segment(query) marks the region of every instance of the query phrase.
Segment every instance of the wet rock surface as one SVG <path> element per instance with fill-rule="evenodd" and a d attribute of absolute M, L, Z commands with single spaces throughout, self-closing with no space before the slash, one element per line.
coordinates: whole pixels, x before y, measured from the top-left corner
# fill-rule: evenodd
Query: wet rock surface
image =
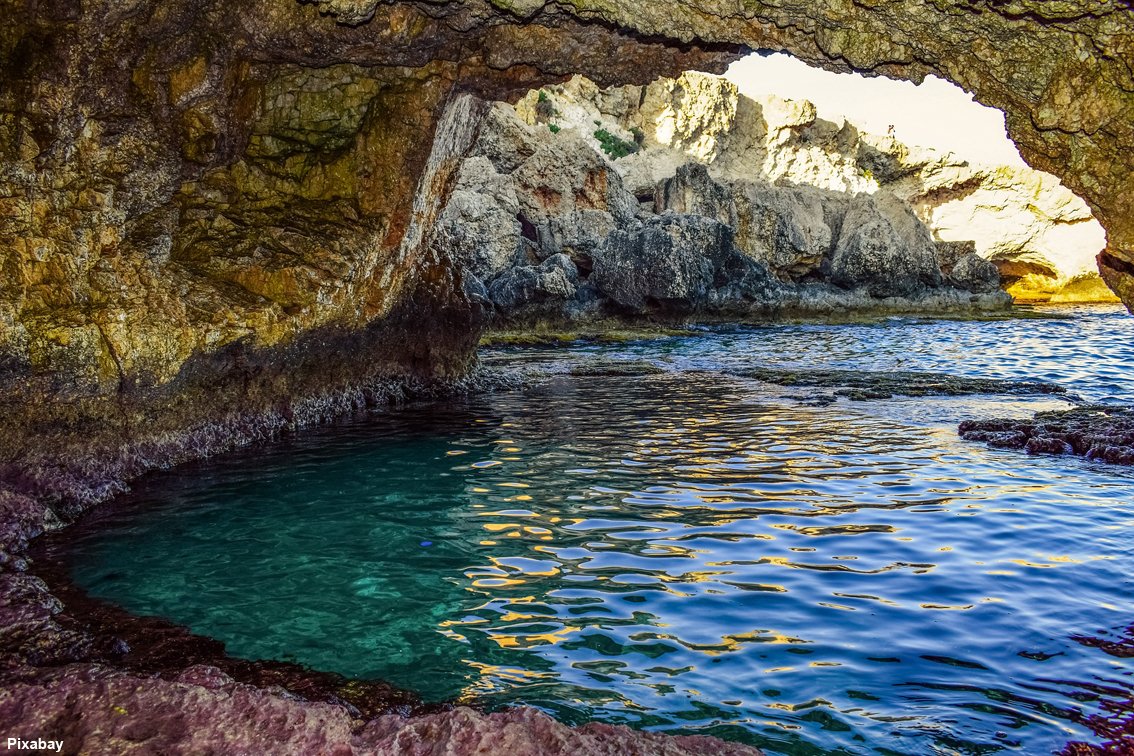
<path fill-rule="evenodd" d="M 1134 465 L 1134 409 L 1109 405 L 1088 405 L 1067 410 L 1040 413 L 1030 420 L 995 419 L 991 420 L 970 420 L 962 422 L 959 427 L 960 436 L 966 440 L 985 442 L 991 447 L 1023 450 L 1031 454 L 1074 455 L 1113 464 Z"/>
<path fill-rule="evenodd" d="M 956 396 L 980 394 L 1007 395 L 1067 395 L 1066 388 L 1050 383 L 977 378 L 905 371 L 879 372 L 844 370 L 797 370 L 770 368 L 754 368 L 738 371 L 738 375 L 782 386 L 834 389 L 831 396 L 819 397 L 819 401 L 834 400 L 835 396 L 858 400 L 888 399 L 897 396 Z"/>

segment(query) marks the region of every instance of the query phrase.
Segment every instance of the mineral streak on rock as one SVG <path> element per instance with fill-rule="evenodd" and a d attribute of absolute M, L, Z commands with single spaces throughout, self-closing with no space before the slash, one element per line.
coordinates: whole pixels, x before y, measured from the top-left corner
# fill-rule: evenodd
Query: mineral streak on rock
<path fill-rule="evenodd" d="M 1091 405 L 1066 410 L 1040 413 L 1030 420 L 997 419 L 989 420 L 966 420 L 959 425 L 959 433 L 964 440 L 982 441 L 993 447 L 1024 450 L 1031 454 L 1075 455 L 1119 465 L 1134 465 L 1134 409 L 1108 405 Z"/>

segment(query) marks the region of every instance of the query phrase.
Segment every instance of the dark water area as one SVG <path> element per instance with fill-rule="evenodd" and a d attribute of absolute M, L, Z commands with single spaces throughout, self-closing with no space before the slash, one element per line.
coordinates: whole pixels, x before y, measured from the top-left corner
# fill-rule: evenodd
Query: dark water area
<path fill-rule="evenodd" d="M 486 365 L 541 375 L 531 388 L 403 408 L 147 478 L 126 498 L 63 534 L 73 579 L 92 594 L 140 614 L 160 615 L 225 642 L 233 656 L 289 660 L 354 677 L 384 679 L 434 700 L 536 705 L 570 722 L 598 720 L 663 731 L 712 734 L 787 754 L 1041 754 L 1103 739 L 1095 715 L 1134 695 L 1134 659 L 1113 648 L 1134 621 L 1134 470 L 1071 458 L 1034 457 L 959 440 L 955 425 L 964 418 L 1019 415 L 1068 406 L 1059 398 L 978 396 L 808 403 L 814 389 L 777 387 L 730 374 L 748 367 L 839 368 L 1053 381 L 1091 401 L 1134 403 L 1134 320 L 1117 307 L 1057 309 L 1067 317 L 986 322 L 895 319 L 863 325 L 790 325 L 720 329 L 650 342 L 484 351 Z M 568 369 L 593 358 L 646 360 L 664 369 L 656 375 L 572 377 Z"/>

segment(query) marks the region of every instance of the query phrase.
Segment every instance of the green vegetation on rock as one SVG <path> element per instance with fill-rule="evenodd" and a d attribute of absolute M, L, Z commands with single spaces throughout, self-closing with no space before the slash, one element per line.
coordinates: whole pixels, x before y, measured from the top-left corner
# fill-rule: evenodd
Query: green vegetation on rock
<path fill-rule="evenodd" d="M 602 150 L 613 159 L 618 159 L 634 153 L 638 152 L 640 148 L 637 144 L 624 140 L 605 129 L 600 129 L 594 132 L 594 136 L 599 142 Z"/>

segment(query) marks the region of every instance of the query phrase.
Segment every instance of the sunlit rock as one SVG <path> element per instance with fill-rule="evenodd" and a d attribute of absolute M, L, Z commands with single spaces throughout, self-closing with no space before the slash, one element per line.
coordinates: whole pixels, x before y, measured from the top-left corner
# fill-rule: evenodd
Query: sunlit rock
<path fill-rule="evenodd" d="M 734 84 L 722 78 L 687 72 L 676 79 L 660 79 L 644 87 L 623 87 L 604 90 L 580 76 L 563 85 L 531 93 L 517 104 L 516 113 L 526 122 L 575 132 L 602 152 L 594 133 L 599 127 L 628 142 L 641 141 L 642 149 L 611 162 L 630 190 L 641 198 L 660 182 L 672 181 L 686 165 L 705 165 L 712 180 L 729 184 L 763 181 L 778 185 L 851 193 L 872 193 L 885 190 L 908 201 L 938 241 L 973 241 L 979 255 L 996 263 L 1013 295 L 1025 300 L 1115 300 L 1105 287 L 1086 283 L 1098 274 L 1095 259 L 1107 242 L 1103 231 L 1086 204 L 1051 175 L 1021 167 L 976 165 L 929 148 L 908 146 L 891 137 L 863 133 L 851 123 L 839 124 L 819 118 L 812 103 L 769 96 L 753 99 L 740 94 Z M 750 235 L 737 225 L 739 243 L 749 248 L 768 244 L 771 213 L 761 213 L 758 200 L 749 216 L 765 216 L 758 233 Z M 774 261 L 772 268 L 792 267 L 791 255 L 781 244 L 756 256 Z M 763 192 L 773 203 L 798 203 L 803 193 Z M 680 197 L 674 195 L 657 209 L 682 207 Z M 713 208 L 700 208 L 712 218 L 720 214 Z M 777 218 L 795 215 L 780 209 Z"/>

